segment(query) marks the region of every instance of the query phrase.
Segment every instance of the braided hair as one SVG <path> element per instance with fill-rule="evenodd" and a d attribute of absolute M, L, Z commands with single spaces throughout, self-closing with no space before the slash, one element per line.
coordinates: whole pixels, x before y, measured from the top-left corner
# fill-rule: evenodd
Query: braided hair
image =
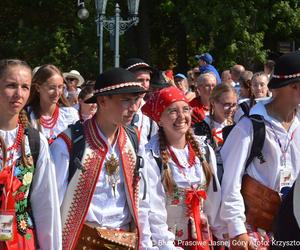
<path fill-rule="evenodd" d="M 17 59 L 3 59 L 1 60 L 0 61 L 0 79 L 4 77 L 12 67 L 23 67 L 27 69 L 30 73 L 32 76 L 32 71 L 30 66 L 24 61 Z M 22 161 L 25 166 L 30 166 L 32 165 L 31 161 L 28 160 L 26 156 L 25 145 L 26 140 L 26 136 L 23 132 L 21 144 L 22 160 Z M 29 121 L 26 110 L 24 109 L 20 111 L 19 116 L 19 125 L 25 128 L 29 125 Z M 3 155 L 2 166 L 6 166 L 7 160 L 7 147 L 3 138 L 0 135 L 0 139 L 2 154 Z"/>
<path fill-rule="evenodd" d="M 169 195 L 172 195 L 174 191 L 174 187 L 175 183 L 169 166 L 168 162 L 170 158 L 170 154 L 167 148 L 167 140 L 164 132 L 162 127 L 160 127 L 158 132 L 159 136 L 159 143 L 160 153 L 162 161 L 163 172 L 162 181 L 166 191 Z M 198 142 L 195 138 L 191 130 L 186 131 L 186 139 L 188 143 L 190 143 L 192 147 L 200 161 L 206 178 L 206 187 L 208 187 L 212 177 L 212 168 L 207 161 L 203 153 L 201 152 L 199 143 Z"/>

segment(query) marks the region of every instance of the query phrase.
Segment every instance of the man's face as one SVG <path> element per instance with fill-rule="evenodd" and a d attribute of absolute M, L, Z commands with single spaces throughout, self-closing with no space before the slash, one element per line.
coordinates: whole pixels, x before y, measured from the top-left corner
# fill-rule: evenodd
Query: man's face
<path fill-rule="evenodd" d="M 147 71 L 142 70 L 144 71 L 139 71 L 135 72 L 136 77 L 139 82 L 141 82 L 143 87 L 147 90 L 149 89 L 150 83 L 150 73 L 151 72 Z"/>
<path fill-rule="evenodd" d="M 203 83 L 198 84 L 197 89 L 200 96 L 208 99 L 213 89 L 216 85 L 216 79 L 213 77 L 207 76 L 209 77 L 205 77 L 205 79 L 201 82 Z"/>
<path fill-rule="evenodd" d="M 104 96 L 101 102 L 100 110 L 101 108 L 105 113 L 107 119 L 111 122 L 116 125 L 129 125 L 134 115 L 137 111 L 141 104 L 142 98 L 143 95 L 139 94 L 120 94 L 118 95 L 108 96 Z"/>
<path fill-rule="evenodd" d="M 204 60 L 200 59 L 199 58 L 198 64 L 199 62 L 199 66 L 207 65 L 206 64 L 206 62 Z"/>
<path fill-rule="evenodd" d="M 73 77 L 66 77 L 67 90 L 70 91 L 76 91 L 78 83 L 79 83 L 79 80 L 77 78 Z"/>
<path fill-rule="evenodd" d="M 174 81 L 176 86 L 177 87 L 185 93 L 188 91 L 188 84 L 187 79 L 184 79 L 180 77 L 175 77 Z"/>

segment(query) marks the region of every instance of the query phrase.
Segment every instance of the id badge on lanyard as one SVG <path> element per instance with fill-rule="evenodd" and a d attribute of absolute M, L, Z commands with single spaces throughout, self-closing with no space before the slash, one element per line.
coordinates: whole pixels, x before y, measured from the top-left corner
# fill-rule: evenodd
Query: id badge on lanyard
<path fill-rule="evenodd" d="M 0 241 L 9 241 L 14 239 L 15 226 L 15 221 L 16 219 L 14 206 L 13 205 L 13 209 L 9 203 L 9 199 L 14 199 L 12 196 L 13 175 L 14 171 L 14 163 L 12 167 L 11 166 L 11 171 L 3 169 L 1 170 L 3 171 L 7 171 L 7 175 L 11 175 L 6 179 L 9 180 L 9 185 L 3 185 L 2 200 L 2 205 L 0 211 Z M 8 187 L 8 190 L 5 188 Z"/>
<path fill-rule="evenodd" d="M 292 168 L 287 166 L 287 167 L 283 168 L 285 169 L 280 170 L 280 193 L 284 198 L 287 195 L 293 183 L 292 172 Z"/>

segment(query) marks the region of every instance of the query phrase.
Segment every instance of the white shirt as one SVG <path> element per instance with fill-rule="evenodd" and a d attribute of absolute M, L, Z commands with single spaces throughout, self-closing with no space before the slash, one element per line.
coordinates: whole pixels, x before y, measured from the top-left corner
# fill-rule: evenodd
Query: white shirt
<path fill-rule="evenodd" d="M 247 118 L 243 118 L 233 129 L 230 133 L 226 141 L 221 150 L 221 155 L 223 160 L 224 172 L 222 183 L 222 194 L 221 217 L 227 224 L 230 238 L 234 237 L 241 234 L 246 233 L 245 222 L 245 209 L 242 196 L 240 192 L 242 178 L 245 173 L 245 164 L 250 152 L 253 139 L 253 127 L 251 121 Z M 274 131 L 285 147 L 287 142 L 287 138 L 291 138 L 294 133 L 294 137 L 287 150 L 287 156 L 286 158 L 287 166 L 291 168 L 292 181 L 296 178 L 300 169 L 300 125 L 299 118 L 296 116 L 288 132 L 284 128 L 277 120 L 269 116 L 266 110 L 265 106 L 270 100 L 259 102 L 252 108 L 250 114 L 258 114 L 263 116 L 265 120 L 266 130 L 266 136 L 262 151 L 263 156 L 266 162 L 261 164 L 259 159 L 255 158 L 247 168 L 246 173 L 264 185 L 276 191 L 280 192 L 280 171 L 286 167 L 280 165 L 281 150 L 275 138 Z M 270 123 L 273 127 L 272 131 Z"/>
<path fill-rule="evenodd" d="M 237 123 L 245 114 L 241 107 L 239 105 L 238 108 L 235 113 L 234 116 L 234 122 Z M 255 99 L 255 103 L 257 103 L 261 101 L 266 101 L 271 99 L 271 97 L 264 97 L 262 98 L 257 98 Z M 249 98 L 245 98 L 240 100 L 239 99 L 238 104 L 245 102 L 246 102 L 249 107 L 250 105 L 250 100 Z M 252 108 L 251 106 L 250 110 Z"/>
<path fill-rule="evenodd" d="M 56 123 L 53 128 L 46 128 L 42 126 L 41 127 L 41 131 L 45 136 L 46 138 L 50 138 L 50 137 L 54 139 L 70 125 L 75 123 L 79 120 L 79 116 L 78 112 L 75 108 L 71 107 L 60 107 L 59 110 L 59 114 L 58 119 Z M 33 112 L 30 112 L 30 117 L 31 123 L 34 128 L 38 129 L 38 127 L 35 116 Z M 52 117 L 47 117 L 50 118 Z"/>
<path fill-rule="evenodd" d="M 116 229 L 117 228 L 128 229 L 129 224 L 131 221 L 131 216 L 126 198 L 124 183 L 124 179 L 121 162 L 119 160 L 120 167 L 120 181 L 117 182 L 115 193 L 117 197 L 114 197 L 113 189 L 108 182 L 105 166 L 102 167 L 96 186 L 86 217 L 86 221 L 96 223 L 102 227 L 112 228 Z M 55 164 L 60 205 L 62 203 L 68 184 L 68 179 L 69 153 L 66 145 L 63 139 L 57 138 L 50 147 L 53 160 Z M 114 154 L 115 158 L 119 159 L 119 150 L 116 143 L 112 146 L 110 146 L 106 138 L 98 128 L 99 134 L 106 143 L 108 147 L 108 152 L 106 156 L 106 160 L 109 159 L 112 154 Z"/>
<path fill-rule="evenodd" d="M 148 137 L 150 134 L 150 138 L 155 135 L 158 131 L 158 126 L 155 121 L 152 120 L 147 116 L 142 113 L 141 109 L 140 108 L 137 112 L 137 114 L 139 118 L 137 122 L 133 124 L 137 127 L 137 128 L 140 134 L 140 137 L 139 148 L 144 147 L 148 142 Z M 152 126 L 151 124 L 152 121 Z"/>
<path fill-rule="evenodd" d="M 45 250 L 62 249 L 62 242 L 60 212 L 60 208 L 58 198 L 54 168 L 53 164 L 50 157 L 48 144 L 46 139 L 40 132 L 40 149 L 31 185 L 30 193 L 30 201 L 34 219 L 35 226 L 35 230 L 40 249 Z M 0 130 L 0 135 L 4 140 L 8 148 L 9 147 L 14 144 L 18 130 L 17 128 L 9 131 Z M 25 149 L 28 154 L 30 152 L 28 140 L 27 139 Z M 20 151 L 15 155 L 15 159 L 19 158 L 22 155 Z M 0 169 L 3 167 L 1 162 Z"/>
<path fill-rule="evenodd" d="M 141 243 L 142 249 L 176 249 L 173 244 L 175 238 L 174 234 L 169 231 L 168 232 L 166 202 L 166 194 L 161 179 L 161 173 L 153 156 L 160 157 L 159 144 L 159 139 L 158 135 L 155 135 L 146 146 L 145 151 L 140 153 L 144 158 L 145 164 L 142 170 L 147 180 L 147 195 L 145 200 L 140 199 L 139 218 L 141 234 Z M 177 185 L 184 188 L 189 187 L 189 181 L 193 184 L 201 184 L 205 183 L 205 177 L 199 160 L 196 156 L 196 162 L 195 166 L 191 168 L 187 167 L 188 148 L 187 146 L 182 150 L 173 148 L 174 152 L 179 160 L 181 165 L 185 166 L 184 171 L 189 180 L 186 179 L 171 158 L 169 161 L 169 166 L 172 172 L 173 178 Z M 213 230 L 217 237 L 220 237 L 224 233 L 225 225 L 219 220 L 218 215 L 221 199 L 221 195 L 219 183 L 217 182 L 218 191 L 214 193 L 212 186 L 212 179 L 207 192 L 208 197 L 204 204 L 204 210 L 207 215 Z M 216 162 L 213 150 L 209 146 L 209 151 L 214 174 L 216 177 Z M 201 137 L 196 137 L 199 142 Z M 183 213 L 178 216 L 185 216 Z M 157 245 L 153 244 L 155 241 Z"/>

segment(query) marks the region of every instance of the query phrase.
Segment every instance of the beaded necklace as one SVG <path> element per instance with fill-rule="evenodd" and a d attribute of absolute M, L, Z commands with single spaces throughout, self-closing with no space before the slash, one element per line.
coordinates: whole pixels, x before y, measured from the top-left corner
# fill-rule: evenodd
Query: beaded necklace
<path fill-rule="evenodd" d="M 7 157 L 6 162 L 8 162 L 13 159 L 14 155 L 15 152 L 19 152 L 18 151 L 21 145 L 23 133 L 23 127 L 20 123 L 19 126 L 16 139 L 13 145 L 7 148 L 7 154 L 9 154 L 9 157 Z M 3 160 L 3 151 L 1 157 L 0 155 L 0 160 Z"/>
<path fill-rule="evenodd" d="M 45 128 L 51 129 L 56 125 L 59 115 L 59 107 L 60 106 L 56 105 L 54 112 L 51 118 L 44 118 L 42 115 L 40 118 L 40 124 Z"/>

